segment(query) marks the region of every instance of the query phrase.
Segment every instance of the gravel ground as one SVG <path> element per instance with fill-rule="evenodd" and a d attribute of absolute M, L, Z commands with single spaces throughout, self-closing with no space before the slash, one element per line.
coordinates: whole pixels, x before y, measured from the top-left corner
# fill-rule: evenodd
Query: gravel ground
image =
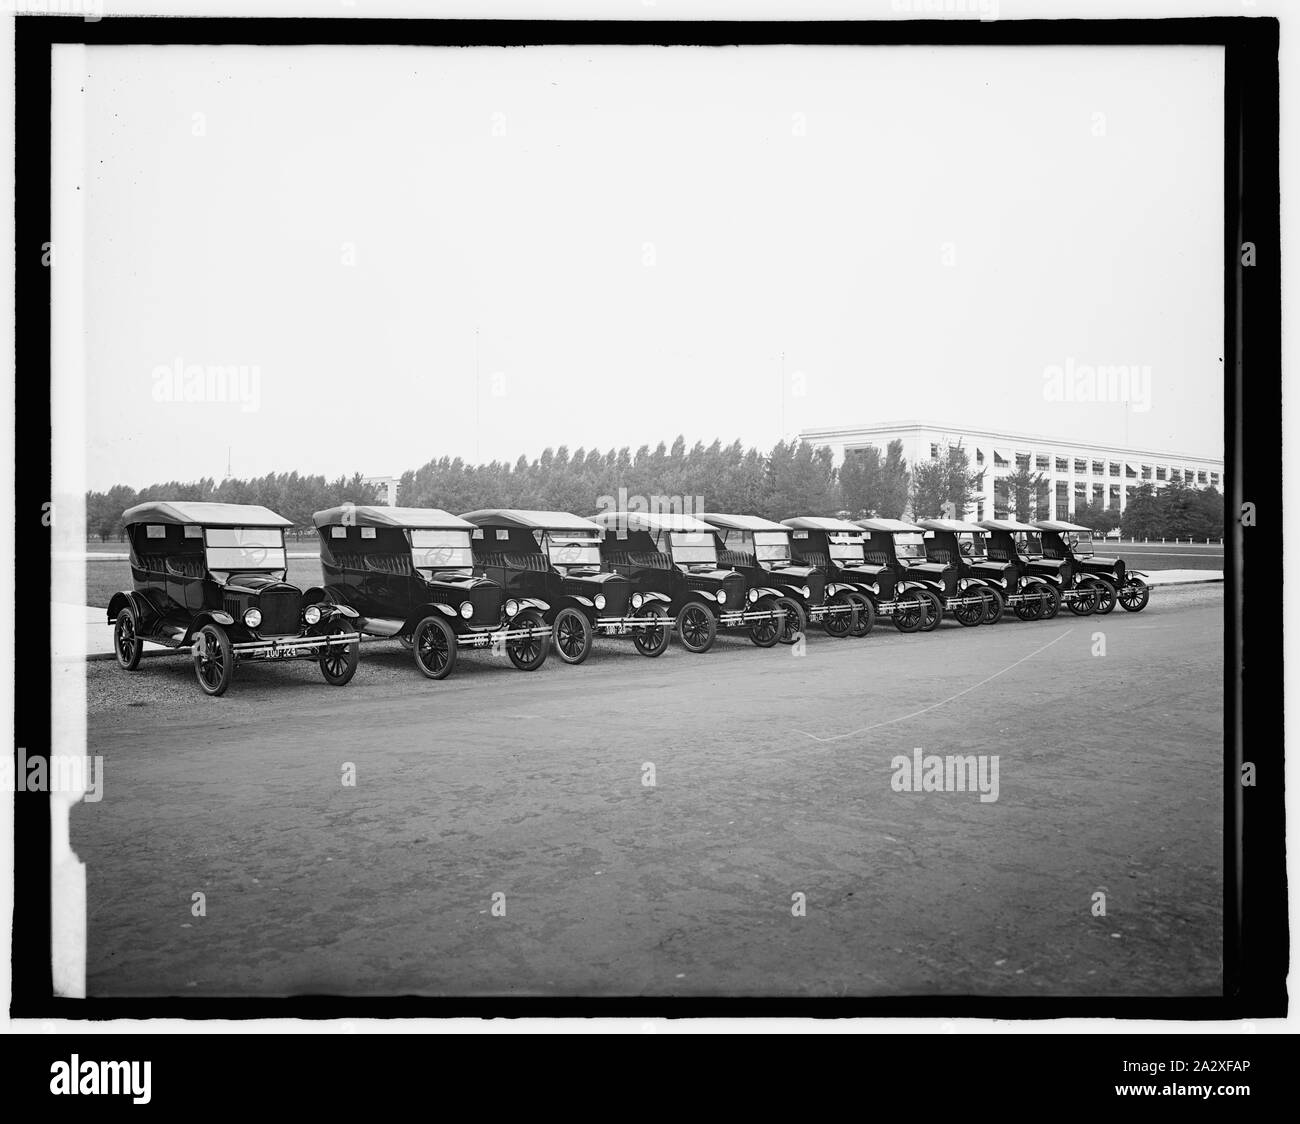
<path fill-rule="evenodd" d="M 930 636 L 902 636 L 885 624 L 861 642 L 810 635 L 803 656 L 726 637 L 704 657 L 673 648 L 649 662 L 624 641 L 600 641 L 587 665 L 521 673 L 489 655 L 468 655 L 447 682 L 424 681 L 397 644 L 368 645 L 353 685 L 331 689 L 308 662 L 243 667 L 225 699 L 202 698 L 185 659 L 153 658 L 130 676 L 109 662 L 86 665 L 90 752 L 105 758 L 104 799 L 74 810 L 73 845 L 88 865 L 90 995 L 340 993 L 1205 995 L 1220 989 L 1222 910 L 1222 586 L 1156 590 L 1146 612 L 969 629 L 947 624 Z M 895 792 L 893 760 L 913 752 L 998 756 L 999 799 L 968 792 Z M 206 917 L 191 915 L 193 893 L 206 894 Z M 493 893 L 505 894 L 506 916 L 493 915 Z M 1094 916 L 1094 894 L 1106 894 L 1106 916 Z"/>

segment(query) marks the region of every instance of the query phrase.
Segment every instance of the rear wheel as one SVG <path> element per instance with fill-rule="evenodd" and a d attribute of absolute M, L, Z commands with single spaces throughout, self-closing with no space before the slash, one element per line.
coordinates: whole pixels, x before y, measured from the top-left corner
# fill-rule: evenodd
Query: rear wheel
<path fill-rule="evenodd" d="M 856 617 L 858 610 L 857 602 L 851 599 L 851 595 L 842 592 L 835 594 L 830 603 L 830 610 L 823 618 L 823 629 L 829 635 L 836 638 L 846 638 L 853 634 L 856 627 Z"/>
<path fill-rule="evenodd" d="M 138 635 L 134 613 L 130 608 L 124 608 L 119 613 L 114 624 L 114 650 L 119 666 L 128 671 L 137 670 L 142 654 L 143 642 Z"/>
<path fill-rule="evenodd" d="M 666 611 L 659 604 L 649 604 L 644 606 L 634 615 L 648 622 L 642 627 L 636 627 L 633 632 L 633 642 L 638 652 L 647 657 L 656 657 L 662 654 L 668 646 L 669 636 Z"/>
<path fill-rule="evenodd" d="M 412 635 L 412 649 L 416 666 L 428 679 L 441 680 L 447 677 L 455 666 L 457 655 L 457 645 L 454 630 L 440 617 L 431 615 L 421 620 L 417 625 Z"/>
<path fill-rule="evenodd" d="M 323 676 L 329 685 L 340 686 L 345 685 L 353 678 L 359 663 L 359 641 L 354 641 L 344 646 L 329 647 L 320 658 L 319 665 Z M 336 622 L 330 626 L 329 634 L 342 634 L 350 631 L 349 627 L 341 622 Z"/>
<path fill-rule="evenodd" d="M 847 595 L 854 603 L 858 612 L 850 634 L 853 638 L 860 638 L 869 634 L 874 626 L 875 616 L 875 607 L 871 599 L 860 593 L 851 593 Z"/>
<path fill-rule="evenodd" d="M 201 689 L 209 696 L 218 697 L 225 693 L 232 679 L 234 666 L 234 655 L 230 639 L 224 628 L 215 624 L 207 624 L 196 635 L 193 642 L 192 657 L 197 680 Z"/>
<path fill-rule="evenodd" d="M 567 607 L 560 610 L 556 616 L 552 627 L 555 646 L 560 659 L 568 664 L 578 665 L 585 661 L 592 649 L 594 638 L 594 629 L 588 617 L 581 611 L 571 607 Z"/>
<path fill-rule="evenodd" d="M 974 627 L 984 622 L 986 611 L 986 603 L 980 592 L 981 587 L 972 586 L 964 590 L 958 590 L 957 600 L 964 603 L 953 606 L 952 614 L 962 627 Z"/>
<path fill-rule="evenodd" d="M 1106 615 L 1113 611 L 1117 602 L 1117 591 L 1115 586 L 1110 580 L 1103 578 L 1095 578 L 1096 583 L 1101 587 L 1095 611 L 1100 615 Z"/>
<path fill-rule="evenodd" d="M 677 616 L 675 627 L 683 647 L 693 653 L 702 653 L 708 651 L 716 638 L 717 622 L 713 614 L 708 607 L 697 601 L 690 601 L 682 608 Z"/>
<path fill-rule="evenodd" d="M 550 635 L 542 614 L 539 610 L 529 609 L 517 614 L 509 624 L 510 631 L 529 630 L 534 634 L 529 636 L 507 642 L 506 648 L 509 658 L 518 669 L 525 671 L 533 671 L 540 667 L 546 660 L 549 650 Z"/>
<path fill-rule="evenodd" d="M 753 621 L 750 630 L 750 637 L 753 643 L 761 648 L 771 648 L 777 643 L 781 636 L 783 620 L 776 616 Z M 775 613 L 778 608 L 776 601 L 768 596 L 753 603 L 752 610 L 758 612 Z"/>
<path fill-rule="evenodd" d="M 778 607 L 784 609 L 785 615 L 784 625 L 779 638 L 781 643 L 791 645 L 806 633 L 806 627 L 807 623 L 806 614 L 802 606 L 792 598 L 786 597 L 777 598 Z"/>
<path fill-rule="evenodd" d="M 1001 591 L 991 586 L 986 586 L 983 590 L 985 601 L 985 611 L 984 624 L 995 624 L 1000 621 L 1005 611 L 1005 599 Z"/>
<path fill-rule="evenodd" d="M 1141 578 L 1129 578 L 1119 590 L 1117 594 L 1120 606 L 1127 612 L 1140 612 L 1149 603 L 1150 591 L 1149 586 Z"/>

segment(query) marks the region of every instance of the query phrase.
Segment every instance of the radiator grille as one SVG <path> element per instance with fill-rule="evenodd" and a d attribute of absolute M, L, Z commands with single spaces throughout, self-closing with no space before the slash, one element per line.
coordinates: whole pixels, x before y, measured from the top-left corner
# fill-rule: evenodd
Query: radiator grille
<path fill-rule="evenodd" d="M 274 636 L 296 634 L 300 628 L 299 614 L 300 604 L 300 595 L 295 591 L 282 590 L 265 592 L 256 600 L 256 607 L 262 612 L 262 621 L 257 630 L 260 634 Z"/>

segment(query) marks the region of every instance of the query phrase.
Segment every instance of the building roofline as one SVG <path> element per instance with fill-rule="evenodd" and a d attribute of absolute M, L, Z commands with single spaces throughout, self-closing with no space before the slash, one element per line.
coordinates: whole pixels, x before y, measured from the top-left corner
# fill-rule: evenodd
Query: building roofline
<path fill-rule="evenodd" d="M 865 433 L 876 434 L 906 433 L 917 430 L 931 430 L 941 433 L 1036 445 L 1053 445 L 1088 448 L 1112 452 L 1130 460 L 1136 457 L 1166 461 L 1195 461 L 1223 466 L 1223 457 L 1210 457 L 1182 452 L 1133 447 L 1009 431 L 1003 431 L 971 426 L 950 426 L 915 420 L 906 420 L 875 425 L 839 426 L 808 428 L 800 431 L 799 438 L 809 440 L 843 438 Z"/>

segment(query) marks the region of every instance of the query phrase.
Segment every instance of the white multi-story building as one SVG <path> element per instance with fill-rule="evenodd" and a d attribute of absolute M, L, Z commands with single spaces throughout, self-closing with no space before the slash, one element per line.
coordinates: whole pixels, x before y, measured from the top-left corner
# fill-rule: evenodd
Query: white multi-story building
<path fill-rule="evenodd" d="M 1049 509 L 1055 518 L 1070 519 L 1082 503 L 1125 511 L 1131 491 L 1144 483 L 1159 489 L 1178 478 L 1191 487 L 1224 489 L 1222 458 L 1057 439 L 1037 435 L 964 427 L 946 427 L 916 420 L 880 425 L 846 426 L 803 430 L 799 437 L 814 444 L 832 447 L 839 465 L 848 451 L 874 446 L 883 454 L 891 441 L 900 439 L 909 467 L 941 458 L 949 445 L 960 444 L 968 451 L 972 470 L 984 470 L 983 489 L 972 510 L 959 515 L 978 519 L 1006 517 L 1009 505 L 1005 477 L 1023 466 L 1045 477 L 1036 508 L 1043 518 Z"/>

